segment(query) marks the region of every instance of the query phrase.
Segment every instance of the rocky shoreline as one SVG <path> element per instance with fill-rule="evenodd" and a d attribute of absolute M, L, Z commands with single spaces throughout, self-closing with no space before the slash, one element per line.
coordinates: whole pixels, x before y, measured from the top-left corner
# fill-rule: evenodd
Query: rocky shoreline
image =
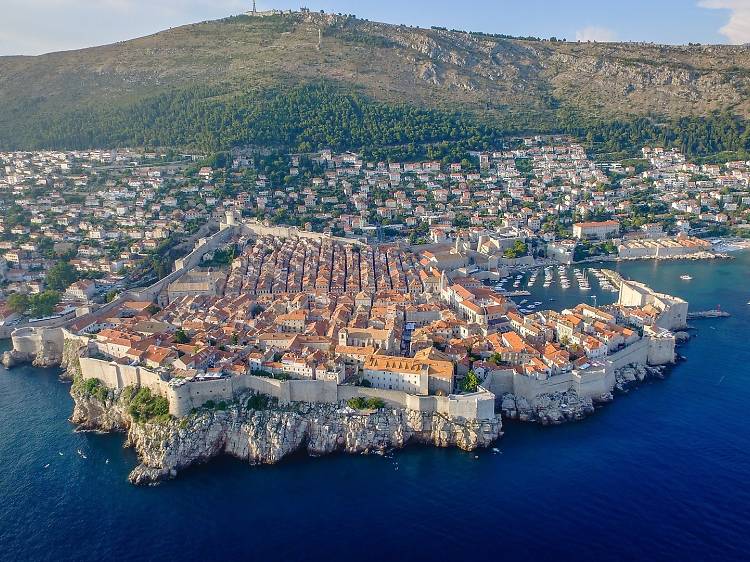
<path fill-rule="evenodd" d="M 542 395 L 537 398 L 536 404 L 532 406 L 525 398 L 506 393 L 500 399 L 500 409 L 504 419 L 538 423 L 542 425 L 560 425 L 564 423 L 582 420 L 595 413 L 596 407 L 605 404 L 614 400 L 614 393 L 606 393 L 594 399 L 587 397 L 580 397 L 573 390 L 569 391 Z M 615 393 L 626 393 L 632 388 L 650 378 L 665 379 L 665 367 L 653 367 L 638 365 L 630 365 L 615 371 Z"/>
<path fill-rule="evenodd" d="M 126 445 L 136 450 L 141 463 L 128 475 L 130 482 L 137 485 L 152 485 L 174 477 L 182 470 L 192 465 L 206 462 L 219 455 L 226 454 L 254 465 L 274 464 L 296 451 L 304 450 L 311 456 L 320 456 L 337 452 L 365 454 L 415 444 L 460 448 L 467 451 L 488 447 L 501 436 L 502 421 L 499 416 L 490 420 L 473 421 L 448 417 L 441 414 L 386 408 L 375 411 L 358 411 L 343 405 L 315 404 L 301 404 L 290 407 L 271 406 L 264 409 L 254 409 L 252 394 L 222 410 L 202 409 L 183 419 L 135 421 L 128 411 L 126 398 L 120 393 L 109 392 L 104 398 L 87 394 L 80 386 L 74 384 L 70 392 L 76 404 L 71 419 L 80 429 L 106 431 L 121 431 L 126 433 Z"/>
<path fill-rule="evenodd" d="M 64 380 L 72 380 L 68 373 L 72 368 L 77 371 L 78 361 L 84 347 L 74 341 L 65 341 L 61 351 L 52 346 L 43 346 L 36 352 L 25 352 L 14 349 L 7 350 L 0 354 L 0 362 L 7 370 L 23 364 L 30 364 L 35 367 L 42 368 L 48 368 L 59 367 L 63 369 L 60 378 Z"/>
<path fill-rule="evenodd" d="M 304 450 L 312 457 L 339 452 L 365 454 L 416 444 L 458 448 L 468 451 L 488 447 L 502 435 L 502 419 L 553 425 L 582 420 L 593 414 L 597 406 L 614 400 L 612 392 L 594 398 L 580 397 L 572 390 L 539 396 L 533 406 L 524 398 L 506 394 L 498 398 L 499 413 L 494 419 L 477 421 L 403 409 L 384 408 L 376 411 L 355 410 L 343 404 L 297 404 L 289 406 L 269 405 L 252 393 L 220 410 L 202 408 L 184 418 L 157 419 L 149 421 L 135 421 L 129 412 L 127 390 L 115 391 L 98 388 L 99 392 L 87 393 L 82 385 L 73 383 L 71 391 L 75 406 L 70 420 L 82 430 L 126 433 L 125 445 L 136 450 L 141 463 L 129 474 L 129 480 L 135 485 L 151 485 L 175 477 L 181 470 L 224 454 L 246 461 L 251 465 L 274 464 L 293 453 Z M 60 379 L 80 381 L 79 357 L 82 350 L 80 344 L 66 342 L 61 353 L 53 357 L 48 354 L 23 354 L 16 351 L 4 352 L 2 363 L 9 367 L 26 361 L 40 367 L 60 366 L 63 370 Z M 615 371 L 615 393 L 624 393 L 649 378 L 665 378 L 665 368 L 631 365 Z"/>
<path fill-rule="evenodd" d="M 54 354 L 41 353 L 26 353 L 15 350 L 3 351 L 0 357 L 0 363 L 7 369 L 13 368 L 21 364 L 30 363 L 35 367 L 44 368 L 48 368 L 60 366 L 62 362 L 62 357 Z"/>
<path fill-rule="evenodd" d="M 257 395 L 250 394 L 221 410 L 201 409 L 182 419 L 135 421 L 128 410 L 128 398 L 121 392 L 107 391 L 105 396 L 88 394 L 76 383 L 70 388 L 75 405 L 71 420 L 79 429 L 126 433 L 125 446 L 134 447 L 141 463 L 128 475 L 134 485 L 154 485 L 176 477 L 180 471 L 222 455 L 229 455 L 253 465 L 275 464 L 291 454 L 302 450 L 314 457 L 335 453 L 368 454 L 415 444 L 457 448 L 468 451 L 491 446 L 502 434 L 502 423 L 500 415 L 491 420 L 471 421 L 439 414 L 386 408 L 375 411 L 354 410 L 345 405 L 309 404 L 257 406 Z M 573 391 L 542 395 L 533 407 L 524 399 L 507 393 L 500 400 L 502 418 L 551 425 L 581 420 L 593 414 L 598 405 L 612 401 L 615 397 L 610 392 L 594 400 L 577 396 Z M 665 378 L 665 369 L 633 365 L 617 370 L 615 392 L 622 393 L 650 378 Z"/>
<path fill-rule="evenodd" d="M 666 376 L 667 367 L 663 366 L 657 367 L 638 365 L 631 365 L 615 371 L 615 390 L 621 393 L 626 393 L 631 389 L 649 379 L 656 379 L 663 380 Z"/>
<path fill-rule="evenodd" d="M 501 411 L 504 419 L 516 420 L 524 422 L 535 422 L 544 425 L 559 425 L 563 423 L 582 420 L 595 412 L 593 399 L 579 397 L 574 391 L 570 390 L 566 392 L 540 395 L 536 404 L 532 407 L 526 399 L 510 393 L 504 394 L 501 399 Z"/>

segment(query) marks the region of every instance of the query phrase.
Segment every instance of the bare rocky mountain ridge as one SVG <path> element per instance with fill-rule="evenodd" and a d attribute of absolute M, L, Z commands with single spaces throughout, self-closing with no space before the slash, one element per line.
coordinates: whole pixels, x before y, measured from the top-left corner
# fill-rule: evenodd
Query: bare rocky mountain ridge
<path fill-rule="evenodd" d="M 531 129 L 538 123 L 550 123 L 558 109 L 569 109 L 593 119 L 609 120 L 639 116 L 676 117 L 702 115 L 722 109 L 746 118 L 750 112 L 750 46 L 672 46 L 630 43 L 584 43 L 529 40 L 437 29 L 425 29 L 359 20 L 353 17 L 310 13 L 294 13 L 267 17 L 238 17 L 183 26 L 138 39 L 94 48 L 29 57 L 0 57 L 0 127 L 20 127 L 26 118 L 80 111 L 106 104 L 123 108 L 165 92 L 212 85 L 223 97 L 329 79 L 379 101 L 410 104 L 428 108 L 468 110 L 488 120 L 521 122 Z M 318 48 L 319 29 L 323 38 Z"/>

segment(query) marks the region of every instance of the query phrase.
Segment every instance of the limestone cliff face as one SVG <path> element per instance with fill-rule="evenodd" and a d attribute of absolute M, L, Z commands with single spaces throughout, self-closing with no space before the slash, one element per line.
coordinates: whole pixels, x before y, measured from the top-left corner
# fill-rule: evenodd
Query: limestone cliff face
<path fill-rule="evenodd" d="M 521 396 L 517 396 L 511 393 L 504 394 L 501 398 L 501 410 L 503 418 L 527 422 L 534 422 L 544 425 L 558 425 L 568 422 L 582 420 L 595 412 L 595 406 L 611 402 L 614 398 L 616 393 L 624 393 L 649 379 L 664 379 L 666 367 L 662 366 L 655 367 L 639 365 L 630 365 L 619 369 L 615 370 L 615 384 L 612 392 L 608 392 L 592 398 L 580 396 L 572 389 L 565 392 L 559 392 L 540 395 L 532 402 Z"/>
<path fill-rule="evenodd" d="M 61 365 L 62 361 L 62 355 L 60 351 L 44 345 L 36 354 L 32 361 L 32 366 L 43 368 L 49 368 Z"/>
<path fill-rule="evenodd" d="M 66 380 L 74 380 L 75 376 L 81 376 L 80 357 L 87 355 L 87 346 L 81 340 L 75 339 L 65 339 L 60 357 L 59 364 L 63 371 L 59 378 Z"/>
<path fill-rule="evenodd" d="M 10 369 L 20 364 L 29 363 L 36 367 L 43 368 L 48 368 L 60 365 L 62 361 L 62 357 L 60 353 L 53 349 L 43 347 L 35 353 L 13 350 L 5 351 L 0 358 L 0 362 L 5 368 Z"/>
<path fill-rule="evenodd" d="M 70 421 L 85 430 L 96 430 L 109 432 L 116 431 L 126 431 L 130 426 L 132 421 L 126 406 L 119 398 L 119 394 L 110 392 L 104 400 L 87 394 L 75 383 L 71 388 L 71 395 L 74 400 L 74 408 Z"/>
<path fill-rule="evenodd" d="M 20 364 L 32 362 L 34 359 L 34 355 L 30 353 L 22 352 L 14 350 L 7 350 L 9 351 L 4 351 L 0 357 L 0 362 L 6 369 L 10 369 Z"/>
<path fill-rule="evenodd" d="M 501 422 L 499 417 L 488 420 L 472 421 L 401 409 L 383 409 L 373 412 L 360 412 L 341 405 L 305 404 L 289 408 L 273 407 L 262 410 L 254 410 L 236 403 L 221 411 L 202 410 L 183 419 L 163 422 L 134 422 L 118 397 L 102 401 L 74 389 L 71 393 L 76 403 L 72 421 L 88 429 L 127 430 L 127 444 L 135 448 L 141 461 L 128 478 L 135 484 L 151 484 L 176 476 L 178 471 L 222 454 L 227 454 L 255 465 L 276 463 L 291 453 L 304 449 L 313 457 L 335 452 L 364 453 L 392 447 L 402 448 L 411 442 L 444 447 L 455 446 L 465 450 L 487 447 L 501 435 Z"/>
<path fill-rule="evenodd" d="M 78 358 L 85 353 L 88 343 L 87 338 L 72 336 L 66 337 L 60 328 L 35 328 L 41 331 L 41 336 L 35 337 L 28 334 L 18 337 L 25 342 L 19 345 L 14 336 L 14 349 L 3 352 L 0 356 L 0 364 L 9 369 L 19 364 L 30 363 L 35 367 L 46 368 L 61 366 L 63 370 L 62 378 L 72 379 L 71 370 L 76 371 L 79 367 Z M 30 328 L 25 329 L 30 332 Z"/>
<path fill-rule="evenodd" d="M 526 398 L 508 393 L 502 396 L 501 407 L 502 414 L 505 418 L 518 420 L 526 422 L 537 422 L 543 425 L 558 425 L 566 422 L 580 420 L 594 413 L 594 402 L 591 398 L 579 397 L 575 391 L 571 389 L 570 391 L 539 395 L 532 406 Z M 611 395 L 604 395 L 596 402 L 605 402 L 611 400 Z"/>

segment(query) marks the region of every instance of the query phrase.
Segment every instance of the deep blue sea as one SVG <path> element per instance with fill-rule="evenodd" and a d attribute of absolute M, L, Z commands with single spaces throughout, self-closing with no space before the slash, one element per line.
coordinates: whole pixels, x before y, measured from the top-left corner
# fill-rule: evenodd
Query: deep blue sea
<path fill-rule="evenodd" d="M 395 453 L 393 458 L 341 455 L 318 459 L 299 456 L 273 467 L 253 468 L 227 457 L 182 473 L 178 479 L 156 488 L 133 488 L 125 478 L 137 461 L 133 451 L 123 448 L 123 436 L 77 433 L 67 420 L 72 407 L 67 385 L 57 381 L 57 371 L 26 368 L 0 372 L 0 560 L 138 560 L 309 559 L 400 560 L 404 559 L 585 560 L 750 560 L 750 264 L 750 252 L 731 262 L 631 263 L 620 266 L 621 273 L 690 300 L 692 310 L 723 307 L 732 318 L 696 321 L 697 336 L 680 350 L 689 359 L 675 367 L 667 380 L 648 383 L 618 398 L 585 421 L 554 428 L 508 423 L 497 453 L 414 448 Z M 532 300 L 556 299 L 548 307 L 558 308 L 590 298 L 575 287 L 541 289 L 541 275 Z M 686 271 L 695 278 L 688 282 L 678 279 Z"/>

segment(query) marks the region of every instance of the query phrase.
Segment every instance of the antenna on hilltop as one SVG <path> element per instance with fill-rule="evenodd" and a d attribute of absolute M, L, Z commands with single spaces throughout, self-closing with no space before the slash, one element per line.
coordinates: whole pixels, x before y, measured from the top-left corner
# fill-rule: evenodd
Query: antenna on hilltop
<path fill-rule="evenodd" d="M 253 0 L 253 4 L 252 13 L 255 14 L 257 13 L 256 0 Z"/>

